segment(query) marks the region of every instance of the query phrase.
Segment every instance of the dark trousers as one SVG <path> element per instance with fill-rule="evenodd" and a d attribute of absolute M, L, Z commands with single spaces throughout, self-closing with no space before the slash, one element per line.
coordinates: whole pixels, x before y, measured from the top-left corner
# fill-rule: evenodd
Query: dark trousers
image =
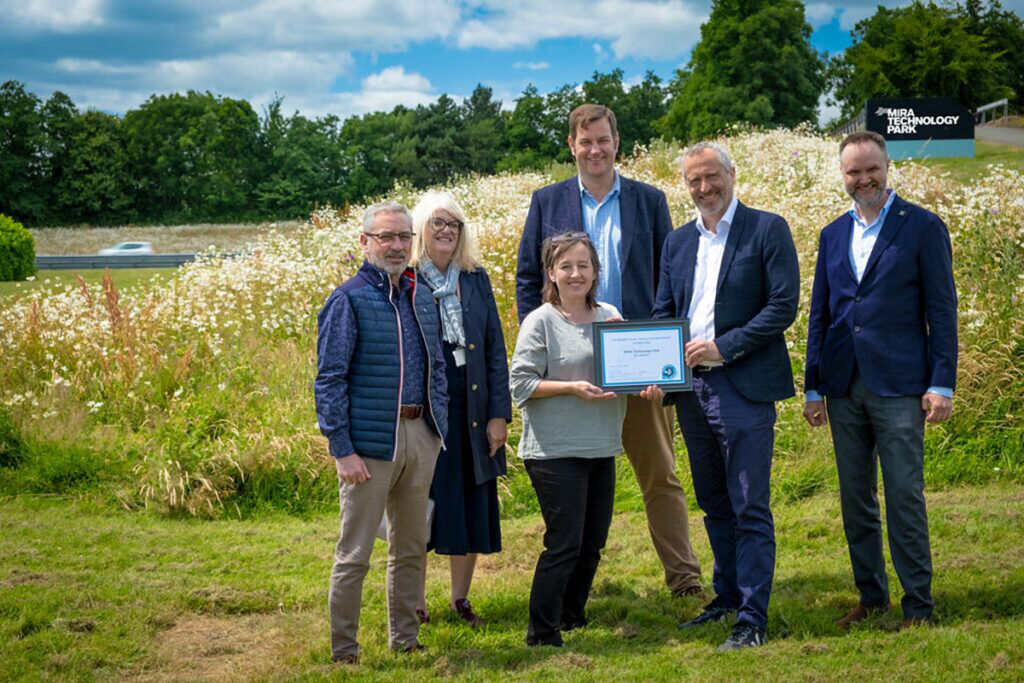
<path fill-rule="evenodd" d="M 677 404 L 677 414 L 688 453 L 697 503 L 705 514 L 704 520 L 715 561 L 712 583 L 716 596 L 713 605 L 738 610 L 737 620 L 765 629 L 774 571 L 776 548 L 773 518 L 770 509 L 770 472 L 774 441 L 775 406 L 773 402 L 752 402 L 738 392 L 722 367 L 694 375 L 694 391 L 680 393 Z"/>
<path fill-rule="evenodd" d="M 531 644 L 562 644 L 561 629 L 563 625 L 577 625 L 585 623 L 585 607 L 603 548 L 606 542 L 612 516 L 615 479 L 615 457 L 591 458 L 527 459 L 524 464 L 537 494 L 545 524 L 544 549 L 537 562 L 530 597 L 527 642 Z"/>
<path fill-rule="evenodd" d="M 931 591 L 932 569 L 923 477 L 924 435 L 924 416 L 920 397 L 882 397 L 869 392 L 858 374 L 854 377 L 846 397 L 827 399 L 827 410 L 833 438 L 839 480 L 842 516 L 856 585 L 863 605 L 873 607 L 887 605 L 890 599 L 884 561 L 877 484 L 878 463 L 881 463 L 890 551 L 895 569 L 905 593 L 901 604 L 906 618 L 929 618 L 934 607 Z"/>

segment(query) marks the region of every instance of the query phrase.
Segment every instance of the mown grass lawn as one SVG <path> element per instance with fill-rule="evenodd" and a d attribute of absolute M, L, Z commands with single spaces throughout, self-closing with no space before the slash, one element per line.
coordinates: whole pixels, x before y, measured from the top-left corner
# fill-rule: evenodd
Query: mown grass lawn
<path fill-rule="evenodd" d="M 90 285 L 98 284 L 102 281 L 105 270 L 101 269 L 88 269 L 86 270 L 39 270 L 32 281 L 12 282 L 0 282 L 0 302 L 5 303 L 13 301 L 17 298 L 33 291 L 45 288 L 60 288 L 64 286 L 79 286 L 78 275 Z M 110 274 L 116 288 L 120 290 L 137 285 L 161 283 L 166 281 L 176 272 L 177 268 L 140 268 L 136 269 L 110 269 Z"/>
<path fill-rule="evenodd" d="M 1024 150 L 1015 146 L 980 140 L 975 141 L 975 156 L 971 158 L 942 158 L 917 160 L 922 164 L 937 171 L 949 172 L 954 179 L 962 183 L 976 182 L 979 176 L 983 175 L 987 170 L 988 166 L 997 164 L 1009 169 L 1024 173 Z"/>
<path fill-rule="evenodd" d="M 477 633 L 453 619 L 446 605 L 446 562 L 432 556 L 427 588 L 433 621 L 420 632 L 428 651 L 399 657 L 387 651 L 383 544 L 378 544 L 364 590 L 363 659 L 358 667 L 337 667 L 330 662 L 325 594 L 336 533 L 336 515 L 323 513 L 305 519 L 281 514 L 246 520 L 204 521 L 119 512 L 94 497 L 13 497 L 0 502 L 0 679 L 144 680 L 308 679 L 420 680 L 441 677 L 476 680 L 512 677 L 529 680 L 839 680 L 1021 680 L 1024 672 L 1024 491 L 1009 485 L 959 488 L 929 493 L 937 604 L 936 626 L 899 632 L 899 608 L 843 634 L 832 623 L 856 602 L 835 492 L 823 492 L 798 503 L 775 504 L 779 549 L 767 645 L 761 649 L 722 655 L 714 649 L 728 633 L 725 624 L 690 634 L 677 630 L 677 623 L 698 613 L 700 599 L 673 599 L 666 593 L 641 511 L 617 512 L 590 605 L 591 627 L 567 635 L 567 647 L 529 649 L 524 643 L 529 586 L 544 527 L 535 513 L 504 522 L 504 553 L 482 557 L 471 598 L 489 624 Z M 711 562 L 706 536 L 698 521 L 692 535 L 709 582 Z M 621 467 L 619 485 L 625 494 L 636 486 Z M 896 605 L 901 592 L 890 570 Z"/>

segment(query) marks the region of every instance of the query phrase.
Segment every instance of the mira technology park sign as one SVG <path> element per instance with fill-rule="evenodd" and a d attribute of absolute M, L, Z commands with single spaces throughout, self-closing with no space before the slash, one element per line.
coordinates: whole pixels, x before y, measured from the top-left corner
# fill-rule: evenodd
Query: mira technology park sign
<path fill-rule="evenodd" d="M 973 157 L 975 153 L 974 144 L 974 121 L 972 113 L 953 98 L 923 98 L 917 99 L 894 98 L 890 99 L 868 99 L 866 105 L 866 129 L 885 136 L 890 158 L 895 160 L 943 157 Z"/>

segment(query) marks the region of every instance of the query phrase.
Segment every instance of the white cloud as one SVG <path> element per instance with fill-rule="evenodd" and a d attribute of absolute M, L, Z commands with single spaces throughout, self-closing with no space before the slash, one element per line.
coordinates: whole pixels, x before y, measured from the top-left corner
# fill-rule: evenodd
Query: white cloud
<path fill-rule="evenodd" d="M 535 62 L 529 62 L 517 61 L 511 66 L 515 69 L 524 69 L 533 71 L 549 69 L 551 65 L 550 63 L 545 61 Z"/>
<path fill-rule="evenodd" d="M 454 0 L 390 0 L 385 2 L 372 0 L 261 0 L 215 17 L 205 36 L 208 43 L 215 44 L 223 41 L 280 47 L 380 51 L 401 51 L 414 42 L 445 38 L 459 22 L 459 8 Z"/>
<path fill-rule="evenodd" d="M 0 15 L 15 26 L 30 30 L 40 30 L 66 33 L 87 27 L 103 24 L 106 5 L 105 0 L 0 0 Z"/>
<path fill-rule="evenodd" d="M 93 78 L 111 88 L 116 81 L 126 88 L 147 89 L 151 92 L 183 91 L 188 89 L 207 90 L 230 97 L 248 98 L 255 92 L 281 90 L 292 92 L 326 92 L 335 78 L 349 71 L 354 63 L 352 57 L 345 53 L 308 53 L 280 50 L 216 55 L 210 58 L 171 60 L 126 64 L 111 63 L 88 59 L 62 58 L 55 62 L 56 70 L 82 78 Z M 101 106 L 92 102 L 85 102 L 86 106 Z"/>
<path fill-rule="evenodd" d="M 533 47 L 540 40 L 560 38 L 597 38 L 611 42 L 612 49 L 617 57 L 667 59 L 686 54 L 697 40 L 700 26 L 706 15 L 703 6 L 689 5 L 680 0 L 596 0 L 565 0 L 556 4 L 545 0 L 521 0 L 515 4 L 494 0 L 477 0 L 477 6 L 486 9 L 486 14 L 465 22 L 457 29 L 457 45 L 463 48 L 513 49 Z"/>
<path fill-rule="evenodd" d="M 362 81 L 364 91 L 397 91 L 428 92 L 431 87 L 429 80 L 417 73 L 406 73 L 403 66 L 389 67 L 378 73 L 366 77 Z"/>
<path fill-rule="evenodd" d="M 877 8 L 871 7 L 859 6 L 857 7 L 845 7 L 839 10 L 839 26 L 842 31 L 852 31 L 858 22 L 875 14 Z"/>
<path fill-rule="evenodd" d="M 837 7 L 835 3 L 817 2 L 805 5 L 805 15 L 807 20 L 815 29 L 830 22 L 837 12 Z"/>

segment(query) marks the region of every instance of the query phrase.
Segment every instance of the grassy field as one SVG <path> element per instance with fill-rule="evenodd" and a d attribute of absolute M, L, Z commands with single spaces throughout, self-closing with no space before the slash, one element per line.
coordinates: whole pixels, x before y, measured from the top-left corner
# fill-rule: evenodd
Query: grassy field
<path fill-rule="evenodd" d="M 21 295 L 50 288 L 80 287 L 79 275 L 89 285 L 97 285 L 101 283 L 104 274 L 103 270 L 93 269 L 80 271 L 68 270 L 40 270 L 31 281 L 17 282 L 0 282 L 0 297 L 9 297 L 8 301 L 14 301 Z M 141 286 L 150 286 L 162 284 L 176 272 L 175 268 L 142 268 L 140 269 L 111 269 L 110 274 L 115 286 L 120 290 Z"/>
<path fill-rule="evenodd" d="M 990 165 L 999 165 L 1007 169 L 1024 172 L 1024 150 L 1018 147 L 991 142 L 978 140 L 975 144 L 975 158 L 928 159 L 917 162 L 929 168 L 942 172 L 948 172 L 953 179 L 962 183 L 972 182 L 985 173 Z"/>
<path fill-rule="evenodd" d="M 642 512 L 618 509 L 589 607 L 590 627 L 568 635 L 565 649 L 527 648 L 524 643 L 529 586 L 543 527 L 537 514 L 504 522 L 504 552 L 481 558 L 471 598 L 489 624 L 477 633 L 454 619 L 447 607 L 445 562 L 433 556 L 428 576 L 428 599 L 433 619 L 420 633 L 427 652 L 402 657 L 387 651 L 383 582 L 384 546 L 379 541 L 367 581 L 361 630 L 363 657 L 360 666 L 339 668 L 330 663 L 325 593 L 337 529 L 336 514 L 270 515 L 244 520 L 196 521 L 117 512 L 92 498 L 17 497 L 0 503 L 0 679 L 132 680 L 351 679 L 402 681 L 452 677 L 457 680 L 623 680 L 885 680 L 1020 680 L 1024 675 L 1024 498 L 1018 486 L 960 487 L 929 494 L 937 608 L 934 627 L 898 632 L 899 608 L 843 633 L 832 622 L 856 603 L 835 495 L 828 493 L 775 507 L 779 547 L 767 646 L 757 650 L 721 655 L 714 650 L 728 632 L 726 624 L 684 634 L 675 625 L 699 612 L 700 598 L 671 599 L 664 587 Z M 693 526 L 694 543 L 709 582 L 711 559 L 703 526 Z M 636 486 L 621 462 L 618 487 L 629 499 Z M 890 571 L 896 604 L 901 593 Z"/>
<path fill-rule="evenodd" d="M 317 679 L 343 676 L 329 664 L 325 615 L 326 583 L 337 524 L 337 481 L 314 417 L 310 387 L 315 369 L 316 314 L 328 293 L 358 267 L 358 214 L 321 211 L 304 227 L 287 234 L 265 230 L 243 258 L 195 263 L 167 273 L 112 272 L 113 286 L 33 283 L 0 300 L 0 679 Z M 699 610 L 699 600 L 670 601 L 646 534 L 639 494 L 628 473 L 621 472 L 613 532 L 592 605 L 593 627 L 571 636 L 566 651 L 528 650 L 523 644 L 528 587 L 542 528 L 533 491 L 518 464 L 499 482 L 506 552 L 482 561 L 473 601 L 492 625 L 476 634 L 445 616 L 443 563 L 432 564 L 428 591 L 436 619 L 423 635 L 430 652 L 400 659 L 385 652 L 381 558 L 366 587 L 365 662 L 354 672 L 368 678 L 398 680 L 452 675 L 478 681 L 512 674 L 525 679 L 705 679 L 722 677 L 815 680 L 849 677 L 933 679 L 1021 679 L 1024 635 L 1024 495 L 1024 203 L 1024 168 L 990 165 L 1002 152 L 982 147 L 980 160 L 897 164 L 890 177 L 899 194 L 939 213 L 951 229 L 959 302 L 960 357 L 954 417 L 926 431 L 925 477 L 929 487 L 936 571 L 937 625 L 931 629 L 895 634 L 898 612 L 842 635 L 831 623 L 856 601 L 840 524 L 829 432 L 807 428 L 799 397 L 779 403 L 772 491 L 779 532 L 778 582 L 772 604 L 769 648 L 722 658 L 713 651 L 727 629 L 682 635 L 674 625 Z M 850 206 L 837 170 L 834 142 L 800 131 L 753 132 L 726 139 L 738 167 L 737 194 L 745 203 L 786 216 L 797 246 L 803 283 L 798 319 L 786 333 L 797 383 L 801 383 L 809 294 L 820 228 Z M 572 171 L 554 167 L 547 172 L 464 179 L 450 187 L 467 211 L 495 291 L 510 351 L 518 329 L 514 303 L 515 251 L 532 190 Z M 694 209 L 676 168 L 680 149 L 660 143 L 621 163 L 622 173 L 665 189 L 675 225 L 688 220 Z M 711 567 L 707 540 L 698 522 L 694 541 L 705 567 Z M 412 206 L 419 191 L 398 186 L 393 197 Z M 509 444 L 516 445 L 520 426 L 513 422 Z"/>
<path fill-rule="evenodd" d="M 211 248 L 221 251 L 238 251 L 272 230 L 285 234 L 290 234 L 302 228 L 305 223 L 297 221 L 234 224 L 200 224 L 169 226 L 128 226 L 104 228 L 82 227 L 47 227 L 30 229 L 36 241 L 36 254 L 41 255 L 92 255 L 101 249 L 123 241 L 150 241 L 157 253 L 195 253 Z"/>

